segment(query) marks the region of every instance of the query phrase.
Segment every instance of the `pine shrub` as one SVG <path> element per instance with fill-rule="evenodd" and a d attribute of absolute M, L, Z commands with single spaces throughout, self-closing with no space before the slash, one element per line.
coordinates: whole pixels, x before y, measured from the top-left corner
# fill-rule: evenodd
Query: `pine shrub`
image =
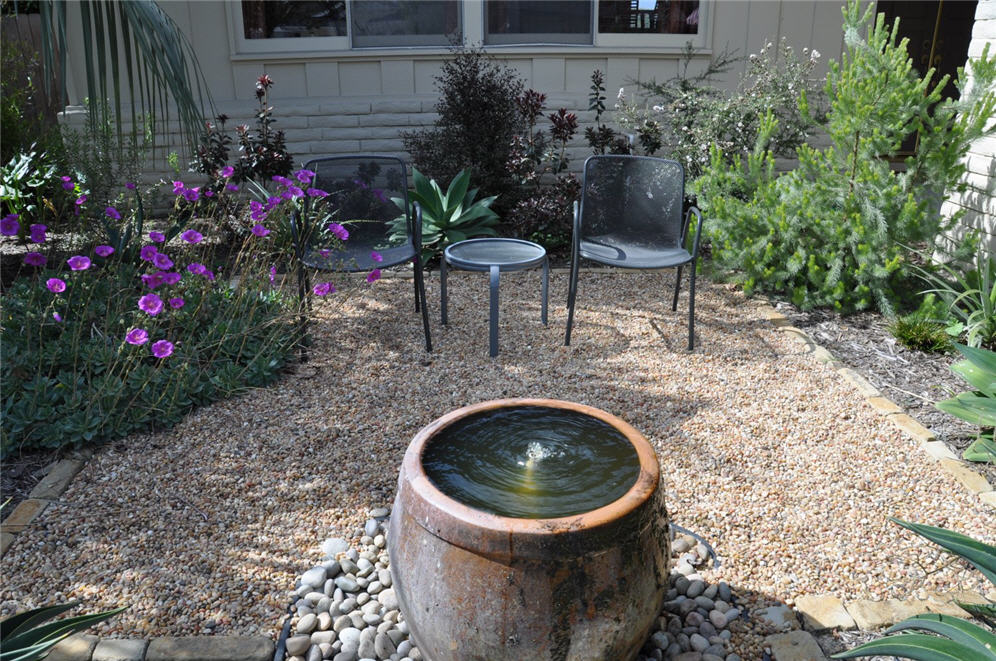
<path fill-rule="evenodd" d="M 830 101 L 827 128 L 831 146 L 821 150 L 804 145 L 798 150 L 799 166 L 780 177 L 775 172 L 770 140 L 779 122 L 770 111 L 762 120 L 754 152 L 728 166 L 721 151 L 713 146 L 710 168 L 698 184 L 699 198 L 710 221 L 707 225 L 715 264 L 739 273 L 747 293 L 758 290 L 785 295 L 800 308 L 829 307 L 845 312 L 874 308 L 892 314 L 894 302 L 909 281 L 908 247 L 931 249 L 941 232 L 956 222 L 957 216 L 944 219 L 936 211 L 944 191 L 963 190 L 964 156 L 972 140 L 996 132 L 996 126 L 985 127 L 996 110 L 996 61 L 985 48 L 981 58 L 972 62 L 973 84 L 967 88 L 961 71 L 957 83 L 960 100 L 940 99 L 947 78 L 932 84 L 933 70 L 922 78 L 914 71 L 904 41 L 897 42 L 898 22 L 889 29 L 882 14 L 872 23 L 872 7 L 863 12 L 856 1 L 844 8 L 846 50 L 841 63 L 831 63 L 826 89 Z M 893 168 L 904 139 L 919 131 L 919 150 L 904 160 L 904 172 Z"/>

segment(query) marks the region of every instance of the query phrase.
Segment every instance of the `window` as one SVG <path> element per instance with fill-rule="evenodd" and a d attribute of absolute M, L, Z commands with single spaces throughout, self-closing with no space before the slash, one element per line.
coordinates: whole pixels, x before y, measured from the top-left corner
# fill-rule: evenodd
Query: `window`
<path fill-rule="evenodd" d="M 699 0 L 598 0 L 598 29 L 600 33 L 646 34 L 697 34 L 699 23 Z"/>
<path fill-rule="evenodd" d="M 329 1 L 255 0 L 242 0 L 243 32 L 245 39 L 297 38 L 306 37 L 346 35 L 346 9 L 344 0 Z"/>
<path fill-rule="evenodd" d="M 485 44 L 592 44 L 592 2 L 588 0 L 486 0 L 485 27 Z"/>
<path fill-rule="evenodd" d="M 462 41 L 460 0 L 365 0 L 351 3 L 351 20 L 352 46 L 356 48 L 371 47 L 423 46 L 446 46 L 453 41 Z"/>

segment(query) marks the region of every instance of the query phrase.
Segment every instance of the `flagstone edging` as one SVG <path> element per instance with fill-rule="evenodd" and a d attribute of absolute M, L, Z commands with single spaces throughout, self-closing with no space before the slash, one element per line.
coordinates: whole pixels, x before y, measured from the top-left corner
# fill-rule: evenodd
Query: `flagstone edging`
<path fill-rule="evenodd" d="M 963 461 L 929 430 L 883 394 L 859 372 L 846 366 L 823 347 L 819 345 L 802 330 L 791 325 L 787 317 L 768 304 L 761 308 L 761 315 L 773 324 L 777 330 L 786 333 L 804 345 L 817 361 L 829 365 L 858 391 L 869 405 L 909 437 L 913 438 L 940 469 L 952 477 L 968 491 L 978 497 L 984 503 L 996 509 L 996 492 L 983 475 L 974 470 L 969 462 Z"/>

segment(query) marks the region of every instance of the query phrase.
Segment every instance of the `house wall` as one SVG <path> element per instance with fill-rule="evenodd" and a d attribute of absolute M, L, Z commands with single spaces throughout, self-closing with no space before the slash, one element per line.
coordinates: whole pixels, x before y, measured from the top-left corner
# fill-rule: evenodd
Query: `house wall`
<path fill-rule="evenodd" d="M 374 49 L 256 54 L 241 52 L 235 33 L 234 12 L 240 12 L 239 4 L 210 0 L 196 1 L 160 0 L 160 4 L 190 37 L 219 111 L 230 116 L 229 127 L 253 121 L 255 80 L 265 72 L 275 81 L 270 95 L 277 127 L 285 131 L 289 149 L 299 163 L 321 155 L 352 152 L 373 152 L 406 156 L 399 133 L 433 124 L 437 97 L 434 80 L 448 54 L 445 49 Z M 595 115 L 587 109 L 591 73 L 595 68 L 605 72 L 609 106 L 621 86 L 633 93 L 633 80 L 666 79 L 678 74 L 682 40 L 663 47 L 637 46 L 489 47 L 489 52 L 518 71 L 527 86 L 546 94 L 550 110 L 564 107 L 578 115 L 582 128 L 570 153 L 573 167 L 579 168 L 590 151 L 580 136 Z M 689 69 L 705 67 L 709 57 L 725 48 L 742 56 L 759 50 L 766 41 L 776 42 L 783 37 L 797 50 L 807 47 L 822 53 L 820 76 L 830 58 L 839 59 L 842 48 L 840 1 L 738 1 L 722 0 L 702 3 L 709 14 L 703 36 L 703 48 Z M 483 37 L 483 0 L 464 0 L 464 43 L 479 43 Z M 725 84 L 734 87 L 744 67 L 743 61 L 726 75 Z M 66 117 L 68 123 L 83 122 L 81 111 Z M 75 61 L 74 78 L 82 80 L 81 64 Z"/>
<path fill-rule="evenodd" d="M 963 179 L 968 187 L 963 193 L 952 192 L 941 207 L 941 214 L 948 216 L 963 210 L 964 214 L 958 227 L 953 230 L 953 236 L 957 238 L 972 230 L 980 231 L 984 244 L 988 244 L 990 256 L 996 257 L 996 135 L 975 141 L 966 158 L 967 171 Z M 979 0 L 969 51 L 970 59 L 981 56 L 984 46 L 988 43 L 991 57 L 996 51 L 996 0 Z"/>

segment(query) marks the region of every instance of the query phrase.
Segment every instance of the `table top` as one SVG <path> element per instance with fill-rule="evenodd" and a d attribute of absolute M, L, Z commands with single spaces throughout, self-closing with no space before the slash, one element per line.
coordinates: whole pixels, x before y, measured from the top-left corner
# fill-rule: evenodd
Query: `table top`
<path fill-rule="evenodd" d="M 492 266 L 498 266 L 501 271 L 524 269 L 540 265 L 546 257 L 546 251 L 541 245 L 528 241 L 509 238 L 480 238 L 461 241 L 448 246 L 444 251 L 444 256 L 448 264 L 461 269 L 487 271 Z"/>

